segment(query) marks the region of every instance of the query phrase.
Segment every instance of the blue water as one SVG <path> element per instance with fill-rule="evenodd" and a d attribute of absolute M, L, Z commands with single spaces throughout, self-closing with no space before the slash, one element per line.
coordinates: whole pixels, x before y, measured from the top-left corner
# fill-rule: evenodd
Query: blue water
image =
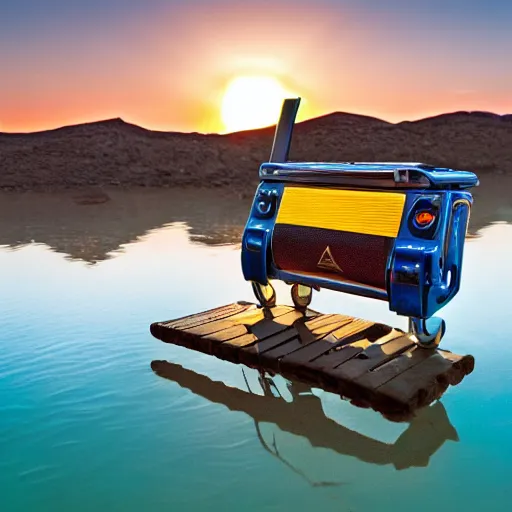
<path fill-rule="evenodd" d="M 442 344 L 454 352 L 474 354 L 477 363 L 474 372 L 411 423 L 391 423 L 372 410 L 359 409 L 330 394 L 314 389 L 310 395 L 301 395 L 279 376 L 273 380 L 282 396 L 264 394 L 256 372 L 194 352 L 161 343 L 149 335 L 149 324 L 240 300 L 252 300 L 251 289 L 241 276 L 237 244 L 207 245 L 191 219 L 213 222 L 218 235 L 240 231 L 240 223 L 229 224 L 222 215 L 186 211 L 169 214 L 169 224 L 139 233 L 140 238 L 94 260 L 94 266 L 80 258 L 80 250 L 56 252 L 56 245 L 82 247 L 96 243 L 109 207 L 99 205 L 80 210 L 80 219 L 90 218 L 90 231 L 86 226 L 62 235 L 73 220 L 62 216 L 44 223 L 39 214 L 18 229 L 35 242 L 7 241 L 0 251 L 0 511 L 183 511 L 311 511 L 397 511 L 510 510 L 509 478 L 512 473 L 512 345 L 509 340 L 512 245 L 512 224 L 494 223 L 480 230 L 480 238 L 467 240 L 461 292 L 442 312 L 449 328 Z M 323 290 L 314 297 L 313 308 L 325 312 L 342 312 L 405 327 L 407 322 L 387 311 L 387 304 Z M 168 360 L 168 379 L 155 374 L 151 368 L 152 360 Z M 290 303 L 286 286 L 277 286 L 281 302 Z"/>

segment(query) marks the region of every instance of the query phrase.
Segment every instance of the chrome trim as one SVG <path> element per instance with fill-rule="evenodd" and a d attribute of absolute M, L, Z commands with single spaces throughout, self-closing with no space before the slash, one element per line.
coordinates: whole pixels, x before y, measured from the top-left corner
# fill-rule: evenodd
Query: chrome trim
<path fill-rule="evenodd" d="M 313 287 L 318 287 L 340 292 L 386 301 L 389 299 L 386 290 L 357 283 L 353 283 L 341 282 L 337 280 L 316 276 L 307 276 L 302 274 L 298 274 L 273 268 L 272 277 L 273 278 L 289 283 L 297 283 Z"/>
<path fill-rule="evenodd" d="M 431 167 L 425 164 L 389 163 L 372 163 L 350 162 L 337 163 L 331 162 L 284 162 L 280 163 L 266 162 L 261 165 L 259 171 L 260 180 L 297 181 L 295 182 L 353 184 L 363 186 L 371 186 L 385 188 L 393 187 L 408 188 L 448 188 L 453 186 L 463 189 L 479 185 L 478 177 L 473 172 Z"/>
<path fill-rule="evenodd" d="M 446 324 L 444 320 L 438 317 L 422 318 L 409 318 L 409 333 L 415 336 L 418 341 L 418 345 L 423 348 L 430 349 L 434 349 L 438 347 L 446 331 Z"/>
<path fill-rule="evenodd" d="M 469 223 L 469 216 L 471 211 L 472 203 L 466 199 L 458 199 L 453 202 L 448 221 L 448 228 L 447 228 L 445 241 L 443 245 L 443 263 L 446 262 L 448 256 L 449 246 L 453 228 L 453 214 L 459 205 L 466 205 L 468 208 L 468 218 L 466 226 L 466 235 Z"/>

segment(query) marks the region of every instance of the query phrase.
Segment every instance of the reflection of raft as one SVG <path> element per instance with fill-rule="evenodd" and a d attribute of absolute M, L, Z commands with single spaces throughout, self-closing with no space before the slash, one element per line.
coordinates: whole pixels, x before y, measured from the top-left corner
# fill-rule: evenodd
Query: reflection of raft
<path fill-rule="evenodd" d="M 288 378 L 296 379 L 349 398 L 357 405 L 371 407 L 387 415 L 402 418 L 431 403 L 442 395 L 449 385 L 455 385 L 474 369 L 473 356 L 460 356 L 441 349 L 419 347 L 413 336 L 386 325 L 342 315 L 324 315 L 308 309 L 305 313 L 288 306 L 263 308 L 247 303 L 236 303 L 179 319 L 151 324 L 151 333 L 159 340 L 193 349 L 235 363 L 240 363 L 260 370 L 279 373 Z"/>
<path fill-rule="evenodd" d="M 276 446 L 270 447 L 263 439 L 258 426 L 262 423 L 273 423 L 282 431 L 306 438 L 314 448 L 329 448 L 339 454 L 354 457 L 365 462 L 378 465 L 392 464 L 396 469 L 427 466 L 432 456 L 447 440 L 458 441 L 457 432 L 450 422 L 445 409 L 440 401 L 420 412 L 410 423 L 406 429 L 392 445 L 371 438 L 345 427 L 325 415 L 320 398 L 311 393 L 309 387 L 290 382 L 288 389 L 294 399 L 290 402 L 273 395 L 268 378 L 261 380 L 263 395 L 243 391 L 212 380 L 207 377 L 175 364 L 164 361 L 153 361 L 151 367 L 160 376 L 170 380 L 211 402 L 225 405 L 229 410 L 244 412 L 253 418 L 257 430 L 257 434 L 265 449 L 280 459 L 293 470 L 298 473 L 283 457 Z"/>

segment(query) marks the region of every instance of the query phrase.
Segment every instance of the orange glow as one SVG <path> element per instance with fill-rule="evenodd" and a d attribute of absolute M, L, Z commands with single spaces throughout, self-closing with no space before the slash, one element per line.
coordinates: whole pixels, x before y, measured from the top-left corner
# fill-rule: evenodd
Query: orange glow
<path fill-rule="evenodd" d="M 236 78 L 229 83 L 223 96 L 221 108 L 221 117 L 225 129 L 230 132 L 266 127 L 276 123 L 283 101 L 286 97 L 297 96 L 291 92 L 287 92 L 280 82 L 276 78 L 265 76 L 243 76 Z"/>
<path fill-rule="evenodd" d="M 278 121 L 274 106 L 284 96 L 300 96 L 302 100 L 297 122 L 337 111 L 373 116 L 391 122 L 411 120 L 458 110 L 477 110 L 501 113 L 512 112 L 512 68 L 502 64 L 504 39 L 475 38 L 470 31 L 454 46 L 449 31 L 435 33 L 405 21 L 390 10 L 349 7 L 333 0 L 266 0 L 239 2 L 232 0 L 169 1 L 151 2 L 140 13 L 128 15 L 128 6 L 122 17 L 89 19 L 64 21 L 56 11 L 51 31 L 42 21 L 26 32 L 10 26 L 9 37 L 0 32 L 0 131 L 34 131 L 116 117 L 149 129 L 208 133 L 253 128 Z M 246 84 L 245 92 L 227 91 L 227 86 L 238 77 L 266 77 L 280 84 L 261 88 L 251 104 L 241 101 L 253 87 Z M 477 72 L 471 59 L 465 57 L 477 52 L 483 69 Z M 424 80 L 426 75 L 443 79 Z M 431 59 L 434 49 L 439 58 Z"/>
<path fill-rule="evenodd" d="M 415 217 L 417 224 L 421 226 L 426 226 L 433 222 L 435 218 L 435 217 L 431 212 L 425 211 L 421 211 L 423 212 L 418 212 Z"/>

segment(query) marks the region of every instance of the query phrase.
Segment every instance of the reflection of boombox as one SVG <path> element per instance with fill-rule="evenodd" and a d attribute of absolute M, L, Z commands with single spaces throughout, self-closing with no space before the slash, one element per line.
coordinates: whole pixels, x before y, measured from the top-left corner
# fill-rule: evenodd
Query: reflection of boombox
<path fill-rule="evenodd" d="M 242 240 L 242 266 L 245 279 L 252 282 L 255 294 L 263 306 L 275 305 L 275 293 L 268 279 L 277 279 L 292 284 L 292 297 L 296 308 L 306 308 L 310 303 L 313 289 L 324 288 L 388 301 L 390 309 L 398 314 L 410 317 L 412 330 L 421 344 L 429 346 L 438 344 L 445 331 L 443 320 L 431 317 L 455 296 L 459 289 L 463 251 L 473 196 L 465 189 L 478 185 L 478 179 L 474 173 L 434 167 L 422 164 L 395 163 L 299 163 L 287 161 L 295 117 L 300 99 L 285 100 L 276 132 L 270 162 L 260 165 L 260 181 Z"/>

